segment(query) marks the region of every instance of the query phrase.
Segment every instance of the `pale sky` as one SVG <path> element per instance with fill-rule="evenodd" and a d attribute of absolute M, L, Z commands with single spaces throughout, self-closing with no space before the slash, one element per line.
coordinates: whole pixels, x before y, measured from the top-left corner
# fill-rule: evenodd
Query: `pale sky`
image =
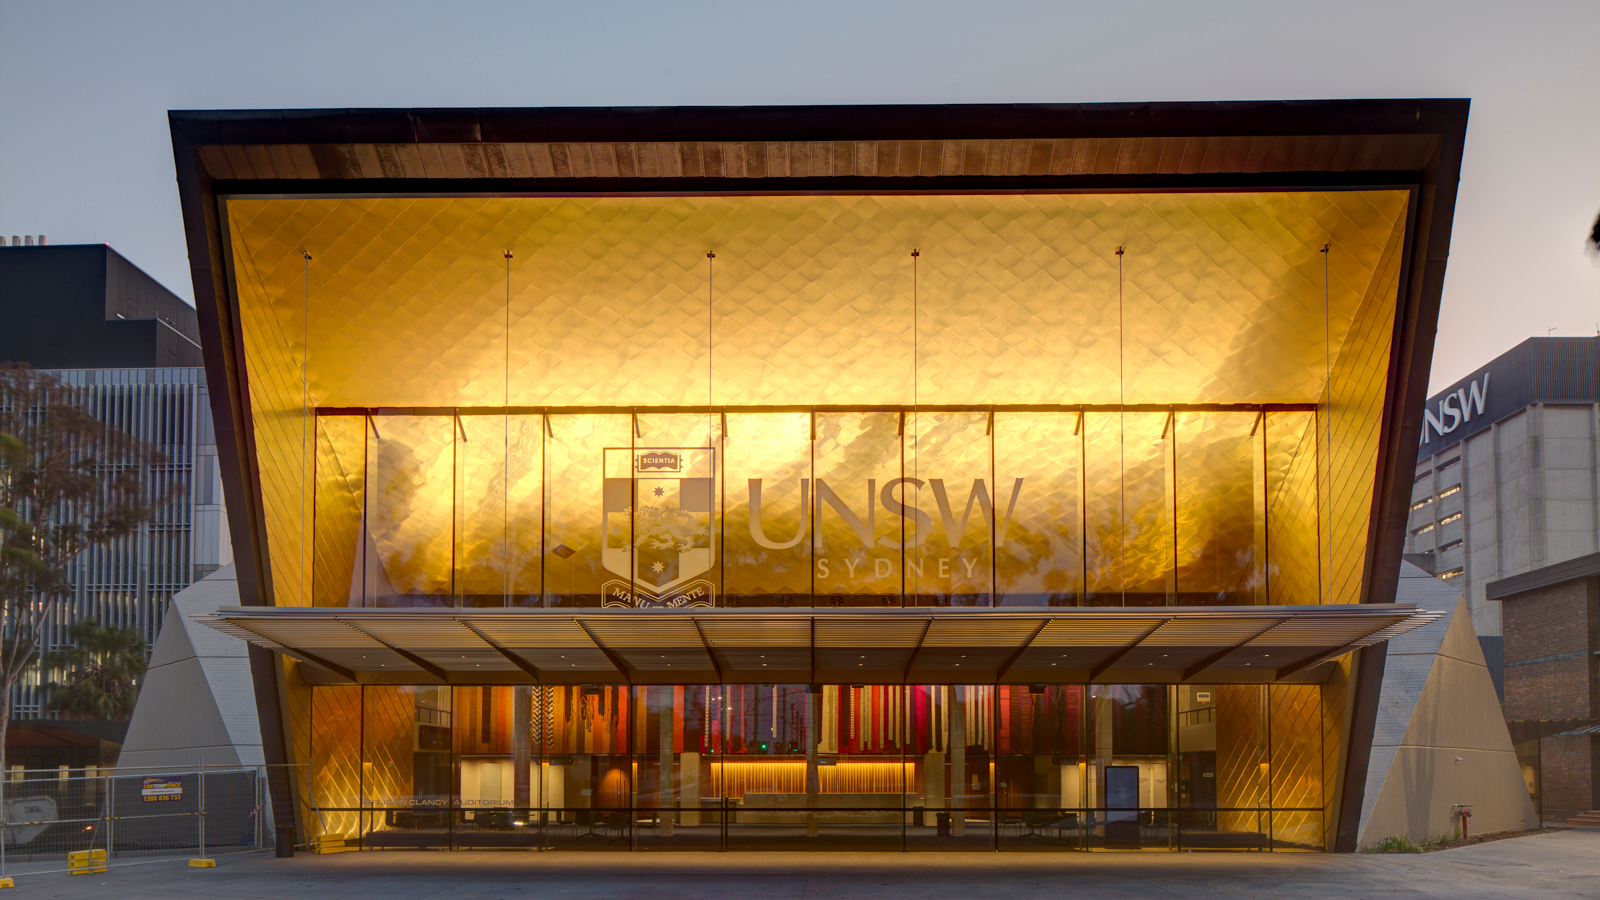
<path fill-rule="evenodd" d="M 1593 335 L 1600 327 L 1600 264 L 1585 254 L 1583 238 L 1600 207 L 1600 1 L 1568 2 L 1118 3 L 923 2 L 687 3 L 335 2 L 75 2 L 71 0 L 0 0 L 0 234 L 47 234 L 52 244 L 106 242 L 181 296 L 192 297 L 165 110 L 251 108 L 1189 101 L 1468 96 L 1472 109 L 1432 382 L 1444 386 L 1530 335 Z"/>

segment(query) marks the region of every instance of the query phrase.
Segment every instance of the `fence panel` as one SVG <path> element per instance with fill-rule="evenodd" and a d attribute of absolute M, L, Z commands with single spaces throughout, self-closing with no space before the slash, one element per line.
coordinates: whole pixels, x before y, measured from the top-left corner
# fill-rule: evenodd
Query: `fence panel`
<path fill-rule="evenodd" d="M 265 812 L 266 783 L 263 766 L 146 770 L 12 770 L 0 782 L 0 876 L 69 870 L 69 853 L 103 849 L 108 867 L 176 859 L 209 857 L 266 850 L 272 836 Z"/>

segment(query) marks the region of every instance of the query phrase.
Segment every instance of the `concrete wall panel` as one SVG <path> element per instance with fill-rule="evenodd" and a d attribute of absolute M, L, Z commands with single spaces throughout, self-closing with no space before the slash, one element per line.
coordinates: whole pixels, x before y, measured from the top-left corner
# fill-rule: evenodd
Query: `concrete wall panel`
<path fill-rule="evenodd" d="M 1480 832 L 1513 830 L 1535 826 L 1535 815 L 1464 597 L 1451 596 L 1452 587 L 1406 564 L 1396 600 L 1435 610 L 1449 603 L 1450 615 L 1391 641 L 1381 691 L 1368 782 L 1359 831 L 1359 843 L 1366 847 L 1392 835 L 1406 835 L 1417 841 L 1453 831 L 1452 804 L 1474 804 L 1473 830 Z"/>
<path fill-rule="evenodd" d="M 238 754 L 232 749 L 230 733 L 207 686 L 204 672 L 198 660 L 192 658 L 171 663 L 151 672 L 145 683 L 119 759 L 119 766 L 178 765 L 189 761 L 200 762 L 200 753 L 207 753 L 207 764 L 238 764 Z M 182 745 L 182 757 L 153 753 L 158 749 L 166 750 L 179 735 Z"/>
<path fill-rule="evenodd" d="M 1513 750 L 1508 731 L 1497 704 L 1484 704 L 1484 694 L 1494 698 L 1494 689 L 1486 668 L 1481 662 L 1474 665 L 1442 655 L 1437 656 L 1402 743 L 1408 747 L 1425 747 L 1452 750 L 1470 749 L 1511 754 Z"/>
<path fill-rule="evenodd" d="M 224 567 L 173 597 L 119 759 L 119 766 L 169 766 L 261 764 L 264 760 L 246 645 L 243 641 L 195 622 L 195 617 L 213 613 L 220 607 L 238 605 L 237 584 L 232 566 Z"/>
<path fill-rule="evenodd" d="M 1391 835 L 1405 835 L 1416 841 L 1454 832 L 1456 826 L 1451 816 L 1451 805 L 1459 803 L 1474 805 L 1469 827 L 1472 833 L 1488 833 L 1538 827 L 1514 754 L 1496 752 L 1419 747 L 1398 747 L 1389 774 L 1361 834 L 1360 844 L 1367 847 Z"/>

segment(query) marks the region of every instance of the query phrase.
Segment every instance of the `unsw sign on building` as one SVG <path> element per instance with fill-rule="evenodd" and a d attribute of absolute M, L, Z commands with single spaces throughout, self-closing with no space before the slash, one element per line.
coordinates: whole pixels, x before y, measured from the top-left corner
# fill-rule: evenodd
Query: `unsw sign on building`
<path fill-rule="evenodd" d="M 1484 371 L 1481 380 L 1471 381 L 1454 391 L 1432 399 L 1437 405 L 1437 415 L 1433 408 L 1425 408 L 1421 444 L 1426 446 L 1431 435 L 1444 436 L 1450 434 L 1466 423 L 1470 423 L 1474 417 L 1483 415 L 1487 398 L 1490 372 Z"/>

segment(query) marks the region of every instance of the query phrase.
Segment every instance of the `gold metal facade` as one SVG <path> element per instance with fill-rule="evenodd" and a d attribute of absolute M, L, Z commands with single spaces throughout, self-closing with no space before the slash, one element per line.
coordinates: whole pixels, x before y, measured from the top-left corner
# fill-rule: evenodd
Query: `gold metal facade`
<path fill-rule="evenodd" d="M 609 596 L 630 602 L 759 605 L 1130 605 L 1354 602 L 1363 565 L 1406 209 L 1403 191 L 1210 194 L 300 199 L 229 199 L 227 211 L 275 604 L 594 606 Z M 702 471 L 648 480 L 625 461 L 664 448 Z M 606 487 L 632 479 L 632 489 L 671 489 L 658 504 Z M 674 519 L 676 553 L 661 547 L 665 519 Z"/>
<path fill-rule="evenodd" d="M 1351 603 L 1359 600 L 1407 214 L 1403 191 L 1219 194 L 227 199 L 226 214 L 274 604 L 356 606 L 1037 606 Z M 614 846 L 739 846 L 738 823 L 789 828 L 812 843 L 861 825 L 943 847 L 1045 841 L 1081 846 L 1321 847 L 1336 807 L 1349 663 L 1324 686 L 1192 685 L 904 686 L 603 686 L 309 687 L 285 661 L 294 753 L 306 766 L 304 819 L 331 836 L 409 835 L 486 847 L 539 823 L 539 841 Z M 1115 768 L 1138 775 L 1136 827 L 1107 805 Z M 644 469 L 650 453 L 673 453 L 672 468 Z"/>

